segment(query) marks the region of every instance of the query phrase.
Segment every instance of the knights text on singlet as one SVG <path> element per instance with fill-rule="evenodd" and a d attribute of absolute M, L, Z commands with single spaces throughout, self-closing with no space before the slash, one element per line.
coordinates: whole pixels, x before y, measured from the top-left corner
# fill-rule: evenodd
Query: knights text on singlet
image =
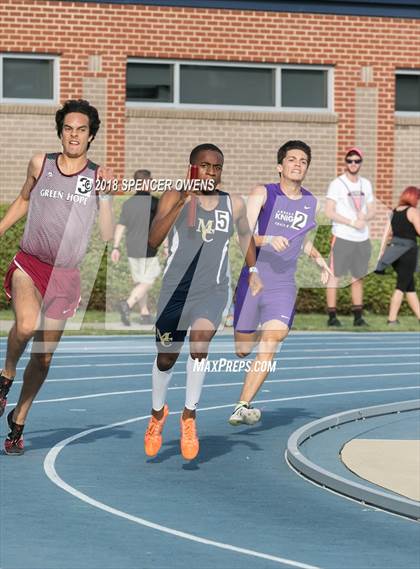
<path fill-rule="evenodd" d="M 257 250 L 257 266 L 261 272 L 271 276 L 265 281 L 265 287 L 276 286 L 277 280 L 293 280 L 298 260 L 306 234 L 315 227 L 317 200 L 307 189 L 301 188 L 302 197 L 296 200 L 290 199 L 281 189 L 279 184 L 266 184 L 267 199 L 259 215 L 257 231 L 258 235 L 281 236 L 289 239 L 289 245 L 283 252 L 277 252 L 270 245 L 262 247 Z"/>

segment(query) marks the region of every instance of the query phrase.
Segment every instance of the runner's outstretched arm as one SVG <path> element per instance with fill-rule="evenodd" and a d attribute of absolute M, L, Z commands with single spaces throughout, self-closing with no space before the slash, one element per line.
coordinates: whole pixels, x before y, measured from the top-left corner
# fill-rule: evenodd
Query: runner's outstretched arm
<path fill-rule="evenodd" d="M 264 205 L 267 197 L 267 192 L 265 186 L 259 185 L 252 190 L 247 202 L 246 206 L 248 223 L 250 228 L 252 232 L 254 232 L 260 212 Z M 266 244 L 266 236 L 254 235 L 254 240 L 257 247 L 260 247 Z"/>
<path fill-rule="evenodd" d="M 247 216 L 247 212 L 244 200 L 239 196 L 232 196 L 233 213 L 238 234 L 239 243 L 245 258 L 245 261 L 248 267 L 255 267 L 256 263 L 256 250 L 255 241 L 250 229 Z M 252 293 L 255 296 L 264 287 L 257 271 L 249 274 L 249 282 Z"/>
<path fill-rule="evenodd" d="M 305 243 L 303 250 L 310 258 L 314 259 L 316 264 L 322 269 L 321 277 L 321 281 L 324 285 L 327 283 L 329 276 L 334 277 L 334 275 L 328 266 L 327 262 L 324 259 L 321 254 L 314 246 L 312 242 L 308 239 Z"/>
<path fill-rule="evenodd" d="M 29 207 L 29 201 L 30 193 L 41 171 L 45 155 L 43 154 L 38 154 L 33 157 L 28 164 L 26 180 L 18 197 L 14 201 L 8 209 L 4 217 L 0 222 L 0 236 L 4 235 L 6 231 L 26 215 Z"/>
<path fill-rule="evenodd" d="M 99 226 L 101 237 L 103 241 L 109 241 L 113 239 L 114 231 L 114 217 L 112 204 L 112 200 L 111 196 L 106 196 L 107 199 L 103 199 L 99 198 Z"/>

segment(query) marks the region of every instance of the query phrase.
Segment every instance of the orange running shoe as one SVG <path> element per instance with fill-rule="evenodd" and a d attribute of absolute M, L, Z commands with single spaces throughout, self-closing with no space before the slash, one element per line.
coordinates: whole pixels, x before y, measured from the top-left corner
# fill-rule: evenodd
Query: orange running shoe
<path fill-rule="evenodd" d="M 158 420 L 152 415 L 145 433 L 144 442 L 145 455 L 149 456 L 155 456 L 159 451 L 161 447 L 162 443 L 162 438 L 161 434 L 167 417 L 169 413 L 168 407 L 165 403 L 164 409 L 164 413 L 162 419 Z"/>
<path fill-rule="evenodd" d="M 181 446 L 181 452 L 184 459 L 188 460 L 192 460 L 198 455 L 199 449 L 199 440 L 197 435 L 195 418 L 181 419 L 181 438 L 180 442 Z"/>

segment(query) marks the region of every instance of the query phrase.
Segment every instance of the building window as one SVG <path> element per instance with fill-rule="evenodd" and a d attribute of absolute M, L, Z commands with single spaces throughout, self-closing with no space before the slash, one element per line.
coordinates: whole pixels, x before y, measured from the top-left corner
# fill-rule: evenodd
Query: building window
<path fill-rule="evenodd" d="M 228 66 L 200 65 L 180 65 L 180 103 L 191 104 L 216 105 L 275 106 L 275 89 L 274 70 L 269 68 L 251 68 Z"/>
<path fill-rule="evenodd" d="M 281 68 L 281 106 L 291 108 L 317 108 L 328 109 L 328 70 L 322 70 L 289 68 Z"/>
<path fill-rule="evenodd" d="M 127 64 L 127 76 L 126 96 L 128 106 L 163 106 L 167 107 L 256 110 L 287 110 L 332 111 L 332 68 L 316 66 L 274 65 L 188 61 L 148 60 L 130 59 Z"/>
<path fill-rule="evenodd" d="M 169 102 L 173 101 L 173 66 L 169 64 L 131 63 L 130 61 L 127 65 L 126 90 L 126 99 L 130 102 Z"/>
<path fill-rule="evenodd" d="M 59 98 L 58 91 L 58 78 L 59 74 L 57 57 L 28 54 L 2 54 L 0 57 L 0 101 L 5 102 L 40 103 L 57 103 Z"/>
<path fill-rule="evenodd" d="M 396 75 L 396 100 L 395 109 L 397 112 L 410 113 L 420 113 L 420 71 L 399 71 Z"/>

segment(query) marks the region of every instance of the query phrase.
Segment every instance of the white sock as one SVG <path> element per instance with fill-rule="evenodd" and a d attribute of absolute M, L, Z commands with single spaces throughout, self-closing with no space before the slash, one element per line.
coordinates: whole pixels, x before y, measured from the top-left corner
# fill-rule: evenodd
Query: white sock
<path fill-rule="evenodd" d="M 207 361 L 207 358 L 203 360 L 195 360 L 189 355 L 186 368 L 186 392 L 185 407 L 191 410 L 195 410 L 200 399 L 204 380 L 206 374 L 205 369 L 205 365 Z M 194 363 L 196 366 L 200 363 L 201 370 L 194 369 Z"/>
<path fill-rule="evenodd" d="M 162 371 L 158 369 L 157 362 L 157 358 L 156 358 L 153 365 L 152 376 L 152 406 L 154 410 L 158 411 L 162 409 L 165 403 L 169 383 L 172 376 L 172 369 L 168 371 Z"/>

